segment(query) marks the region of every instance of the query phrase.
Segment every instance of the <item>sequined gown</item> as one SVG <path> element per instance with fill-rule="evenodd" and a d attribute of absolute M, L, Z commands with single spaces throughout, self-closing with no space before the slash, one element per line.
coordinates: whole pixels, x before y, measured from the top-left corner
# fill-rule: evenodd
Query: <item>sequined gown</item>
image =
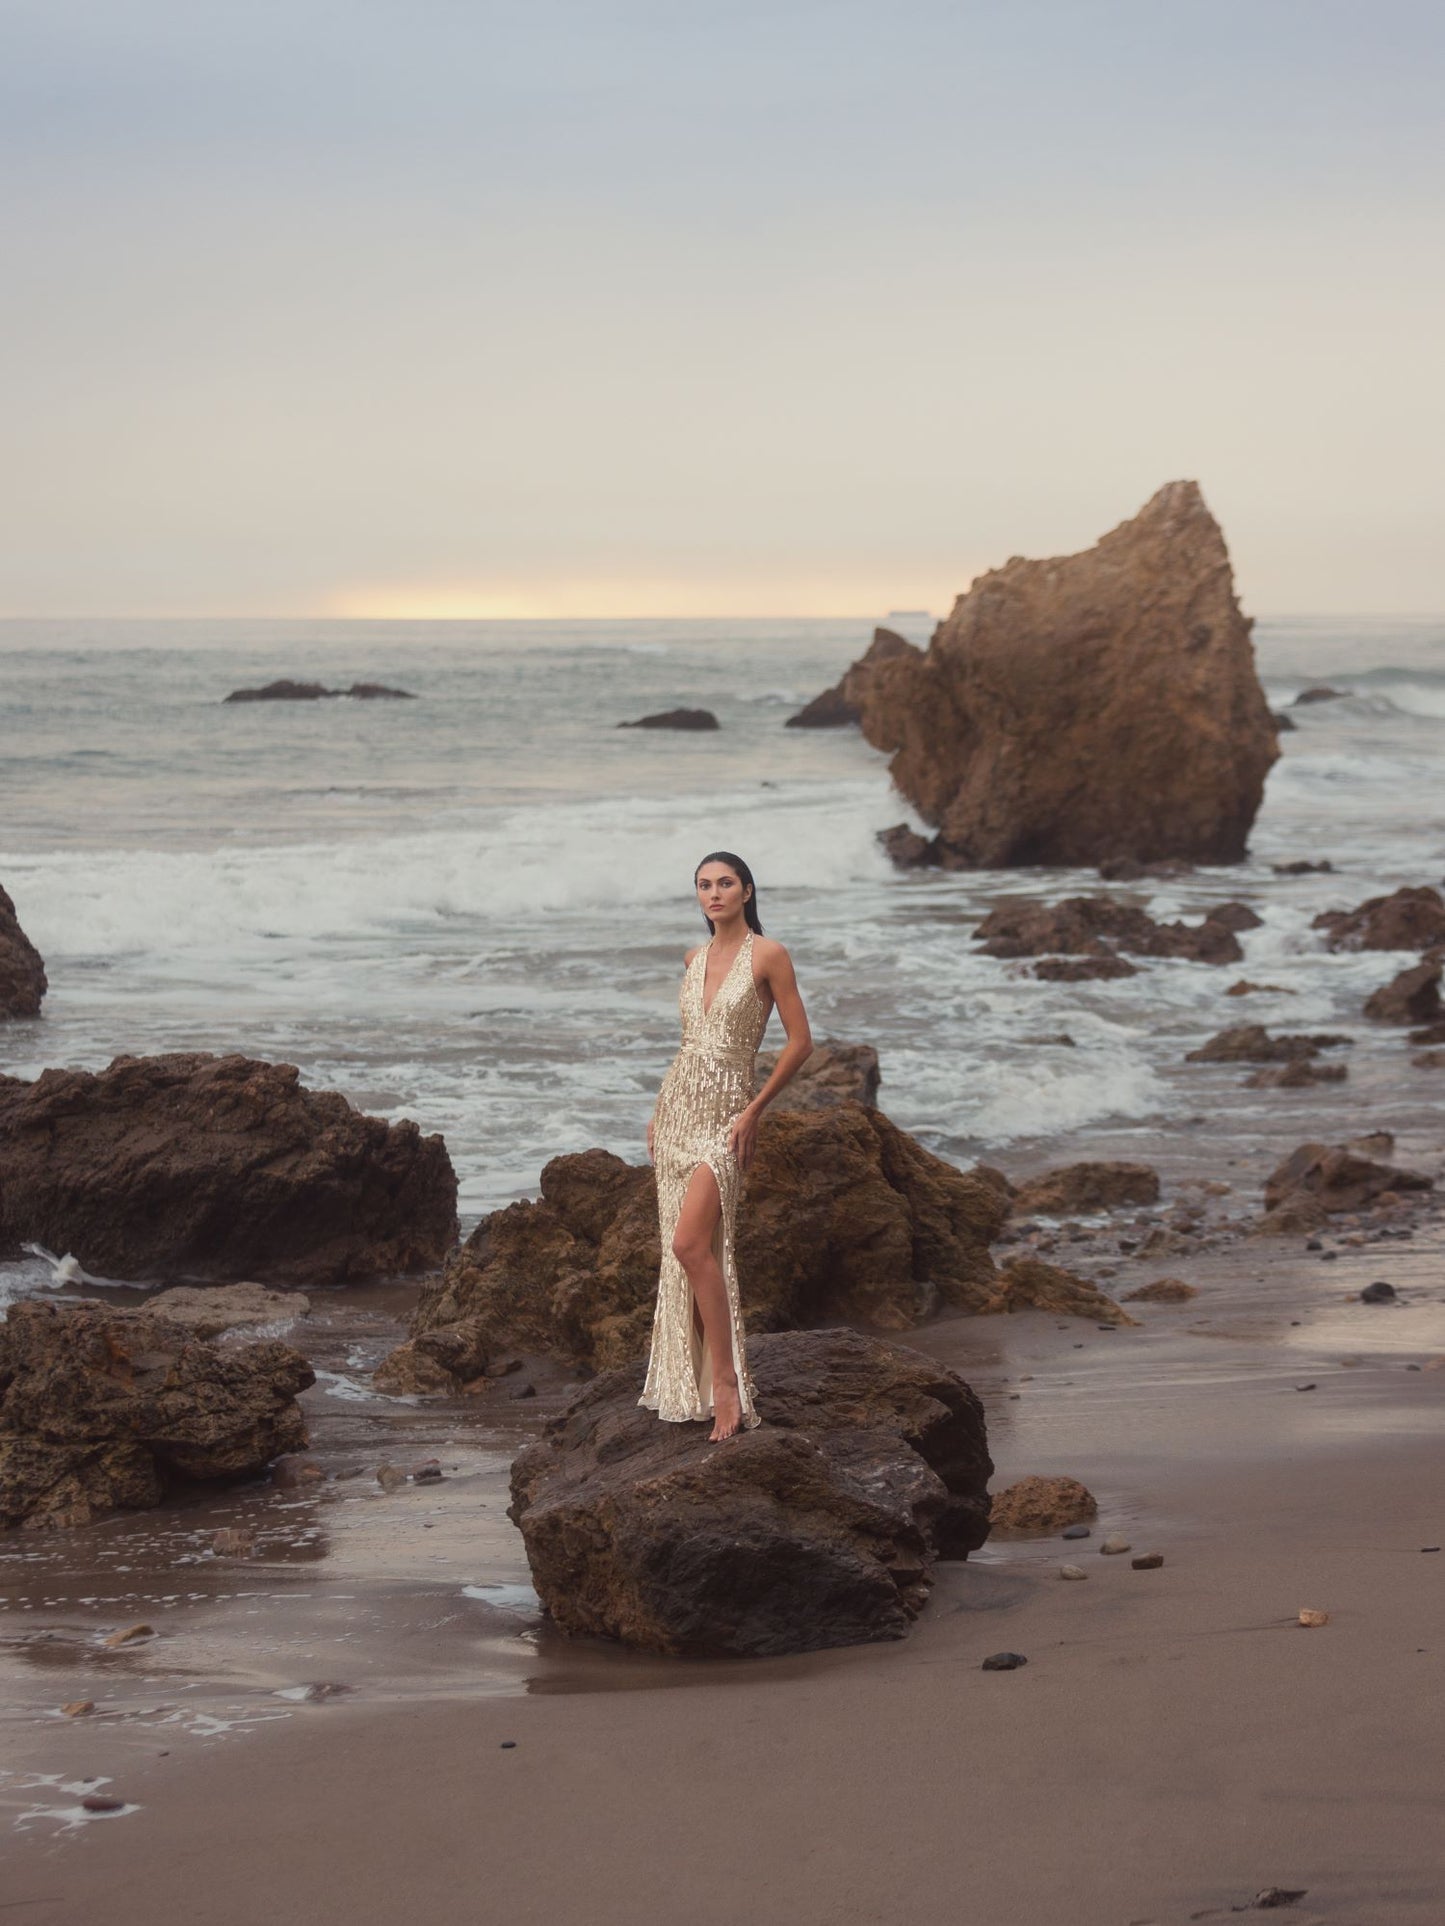
<path fill-rule="evenodd" d="M 759 1424 L 748 1374 L 735 1254 L 735 1230 L 742 1171 L 728 1144 L 729 1127 L 754 1094 L 755 1058 L 769 1015 L 753 981 L 753 935 L 749 931 L 707 1010 L 702 1001 L 710 942 L 699 949 L 685 973 L 680 990 L 682 1044 L 663 1081 L 654 1114 L 653 1154 L 656 1173 L 662 1258 L 647 1377 L 640 1403 L 670 1421 L 701 1420 L 712 1416 L 712 1361 L 709 1346 L 696 1327 L 690 1283 L 671 1245 L 689 1182 L 699 1165 L 706 1162 L 715 1177 L 722 1208 L 712 1247 L 725 1281 L 730 1314 L 732 1347 L 745 1428 Z"/>

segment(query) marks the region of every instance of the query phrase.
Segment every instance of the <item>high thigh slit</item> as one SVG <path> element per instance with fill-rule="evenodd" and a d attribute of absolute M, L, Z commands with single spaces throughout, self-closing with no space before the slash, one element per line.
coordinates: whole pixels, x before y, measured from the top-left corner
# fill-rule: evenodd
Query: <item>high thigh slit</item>
<path fill-rule="evenodd" d="M 661 1265 L 647 1377 L 640 1403 L 668 1421 L 696 1421 L 713 1417 L 712 1357 L 705 1333 L 700 1336 L 691 1283 L 671 1246 L 688 1188 L 704 1164 L 716 1182 L 720 1207 L 711 1245 L 724 1280 L 743 1427 L 759 1423 L 748 1371 L 735 1251 L 736 1224 L 742 1172 L 727 1139 L 733 1122 L 754 1094 L 755 1057 L 768 1016 L 752 975 L 752 935 L 749 931 L 709 1007 L 702 1004 L 709 944 L 701 947 L 686 971 L 680 990 L 683 1042 L 663 1081 L 654 1116 L 653 1146 L 661 1240 Z"/>

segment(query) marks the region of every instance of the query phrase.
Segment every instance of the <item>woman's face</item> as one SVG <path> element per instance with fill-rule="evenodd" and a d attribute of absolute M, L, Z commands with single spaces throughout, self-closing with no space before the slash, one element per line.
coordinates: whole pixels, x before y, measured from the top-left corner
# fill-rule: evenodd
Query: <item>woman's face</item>
<path fill-rule="evenodd" d="M 713 863 L 704 865 L 697 873 L 696 882 L 697 899 L 704 915 L 715 924 L 727 923 L 742 914 L 748 892 L 735 872 L 729 866 Z"/>

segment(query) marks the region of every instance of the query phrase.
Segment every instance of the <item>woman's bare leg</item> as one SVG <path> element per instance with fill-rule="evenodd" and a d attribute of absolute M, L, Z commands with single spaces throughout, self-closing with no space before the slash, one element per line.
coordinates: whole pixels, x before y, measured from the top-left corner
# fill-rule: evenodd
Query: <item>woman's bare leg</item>
<path fill-rule="evenodd" d="M 707 1163 L 699 1164 L 690 1179 L 674 1232 L 672 1250 L 686 1272 L 711 1356 L 715 1423 L 709 1441 L 721 1441 L 737 1433 L 741 1422 L 740 1393 L 733 1359 L 732 1322 L 725 1280 L 711 1246 L 721 1214 L 721 1202 L 715 1176 Z"/>

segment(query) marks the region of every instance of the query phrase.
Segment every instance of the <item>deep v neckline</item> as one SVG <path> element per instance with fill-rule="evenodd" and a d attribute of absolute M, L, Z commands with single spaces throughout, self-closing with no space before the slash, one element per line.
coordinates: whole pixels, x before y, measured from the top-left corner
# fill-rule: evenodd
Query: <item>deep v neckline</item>
<path fill-rule="evenodd" d="M 699 986 L 699 1006 L 704 1019 L 708 1018 L 731 978 L 740 957 L 748 947 L 751 936 L 750 931 L 740 943 L 727 971 L 715 990 L 712 1004 L 707 1004 L 705 1000 L 707 961 L 714 939 L 710 938 L 702 953 L 703 966 Z"/>

